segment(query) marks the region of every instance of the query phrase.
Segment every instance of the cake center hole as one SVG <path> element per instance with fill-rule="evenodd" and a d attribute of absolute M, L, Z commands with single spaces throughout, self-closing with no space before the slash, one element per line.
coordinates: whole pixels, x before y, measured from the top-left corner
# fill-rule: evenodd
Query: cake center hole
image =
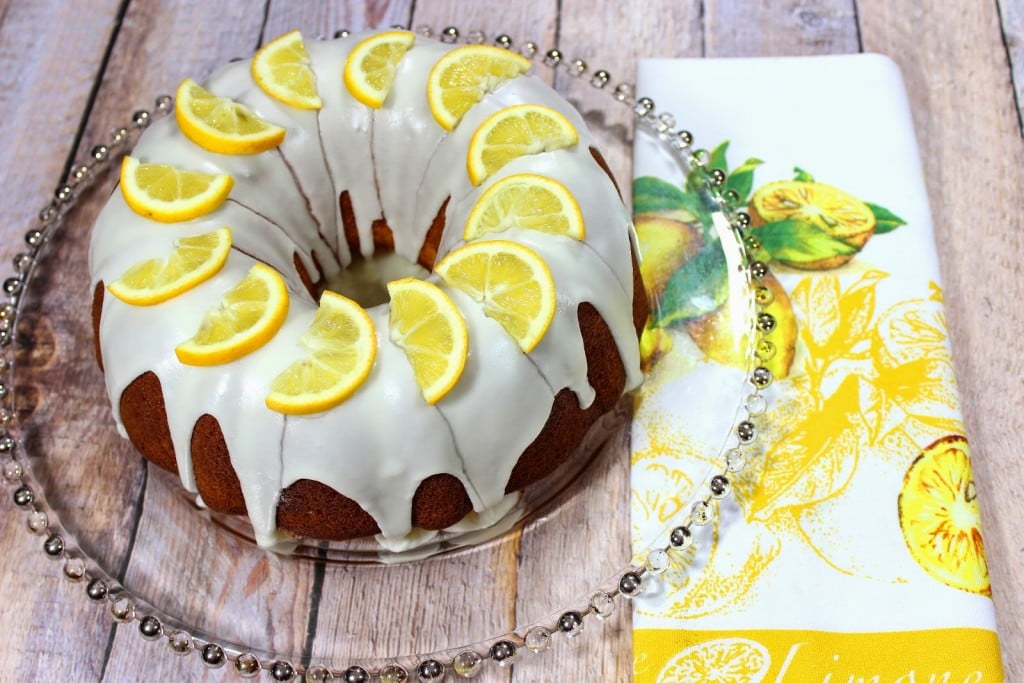
<path fill-rule="evenodd" d="M 425 278 L 429 273 L 426 269 L 393 252 L 379 252 L 370 258 L 353 261 L 336 276 L 328 280 L 326 288 L 352 299 L 365 308 L 370 308 L 388 302 L 387 282 L 407 277 Z"/>

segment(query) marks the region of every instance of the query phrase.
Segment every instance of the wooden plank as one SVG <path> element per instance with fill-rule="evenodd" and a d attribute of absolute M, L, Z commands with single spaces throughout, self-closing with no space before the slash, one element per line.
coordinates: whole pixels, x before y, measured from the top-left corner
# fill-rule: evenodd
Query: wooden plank
<path fill-rule="evenodd" d="M 800 3 L 778 0 L 756 3 L 743 0 L 708 0 L 705 4 L 705 55 L 710 57 L 783 56 L 848 53 L 858 52 L 860 48 L 857 30 L 857 8 L 853 0 L 830 0 L 812 3 Z"/>
<path fill-rule="evenodd" d="M 109 0 L 94 0 L 73 9 L 60 2 L 10 2 L 0 9 L 0 138 L 7 161 L 0 172 L 4 189 L 0 204 L 5 220 L 0 226 L 0 257 L 11 275 L 11 256 L 25 248 L 23 237 L 60 180 L 116 20 L 119 3 Z M 26 516 L 19 510 L 5 514 L 0 524 L 6 561 L 0 574 L 0 592 L 11 598 L 0 603 L 0 619 L 5 625 L 0 667 L 28 678 L 94 679 L 100 673 L 109 623 L 83 596 L 83 588 L 66 582 L 57 563 L 48 563 L 41 551 L 42 537 L 33 537 L 25 531 Z M 54 358 L 55 350 L 73 349 L 76 331 L 53 319 L 44 319 L 30 349 L 18 355 L 27 364 L 19 390 L 20 406 L 39 406 L 34 426 L 21 431 L 33 455 L 74 451 L 76 443 L 86 448 L 95 441 L 99 423 L 95 412 L 87 410 L 60 420 L 62 430 L 47 428 L 60 414 L 60 392 L 56 390 L 71 378 Z M 96 510 L 98 522 L 89 529 L 80 529 L 84 544 L 94 543 L 96 535 L 123 527 L 125 505 L 120 498 L 70 485 L 57 490 L 48 487 L 49 498 L 58 508 Z M 34 468 L 49 485 L 57 478 L 49 463 L 33 458 Z M 68 639 L 53 623 L 73 625 L 81 640 L 93 646 L 83 650 L 78 638 Z M 107 548 L 113 560 L 123 556 L 127 544 L 123 535 Z M 48 287 L 67 285 L 60 272 L 50 274 Z M 78 385 L 70 390 L 78 399 L 90 394 L 89 388 Z M 67 59 L 66 45 L 75 45 L 74 59 Z M 72 477 L 79 482 L 85 473 L 79 468 Z M 28 612 L 38 618 L 23 618 Z M 4 486 L 5 496 L 13 490 Z"/>
<path fill-rule="evenodd" d="M 343 29 L 354 31 L 375 27 L 383 28 L 398 25 L 409 27 L 411 19 L 412 0 L 381 0 L 369 3 L 339 3 L 325 1 L 295 3 L 285 0 L 270 0 L 264 32 L 264 41 L 294 29 L 301 29 L 305 35 L 329 38 L 337 31 Z"/>
<path fill-rule="evenodd" d="M 972 446 L 972 458 L 982 510 L 987 553 L 1008 681 L 1024 679 L 1024 607 L 1016 590 L 1024 583 L 1024 549 L 1021 545 L 1019 502 L 1024 494 L 1024 485 L 1019 474 L 1024 466 L 1024 456 L 1013 431 L 1004 427 L 1015 423 L 1024 405 L 1021 381 L 1020 330 L 1024 328 L 1024 314 L 1019 303 L 1024 295 L 1019 256 L 1024 246 L 1024 220 L 1020 191 L 1024 184 L 1024 143 L 1010 82 L 1011 67 L 1004 49 L 996 4 L 950 3 L 932 6 L 911 24 L 899 9 L 882 0 L 862 0 L 858 4 L 865 49 L 890 55 L 901 66 L 910 97 L 930 200 L 945 287 L 945 300 L 967 430 Z"/>

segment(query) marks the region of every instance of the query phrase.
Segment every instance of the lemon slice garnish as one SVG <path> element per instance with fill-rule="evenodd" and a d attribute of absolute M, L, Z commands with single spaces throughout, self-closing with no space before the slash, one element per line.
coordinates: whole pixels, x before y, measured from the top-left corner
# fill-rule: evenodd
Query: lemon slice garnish
<path fill-rule="evenodd" d="M 185 78 L 177 90 L 175 103 L 176 119 L 185 136 L 208 151 L 225 154 L 253 154 L 277 147 L 284 140 L 285 130 L 260 118 L 245 106 L 230 99 L 211 94 L 191 79 Z"/>
<path fill-rule="evenodd" d="M 517 243 L 500 240 L 490 240 L 471 243 L 452 252 L 439 263 L 435 271 L 446 284 L 462 291 L 483 305 L 484 314 L 499 322 L 525 353 L 530 352 L 543 337 L 552 321 L 556 307 L 555 287 L 549 268 L 543 259 L 532 250 Z"/>
<path fill-rule="evenodd" d="M 467 168 L 471 184 L 477 185 L 512 160 L 524 156 L 571 147 L 579 142 L 577 131 L 563 114 L 546 106 L 534 104 L 523 104 L 506 108 L 494 114 L 484 121 L 473 134 L 467 153 Z"/>
<path fill-rule="evenodd" d="M 405 278 L 389 282 L 387 286 L 391 301 L 390 324 L 390 339 L 406 353 L 416 380 L 425 400 L 430 404 L 434 404 L 446 395 L 457 382 L 465 366 L 468 350 L 468 331 L 461 313 L 448 296 L 437 286 L 415 278 Z"/>
<path fill-rule="evenodd" d="M 355 45 L 347 57 L 343 72 L 344 82 L 350 94 L 362 103 L 374 108 L 381 107 L 391 88 L 395 73 L 402 58 L 415 41 L 415 34 L 407 31 L 386 31 L 369 36 Z"/>
<path fill-rule="evenodd" d="M 285 34 L 264 45 L 256 54 L 251 63 L 253 79 L 270 96 L 290 106 L 301 109 L 322 109 L 322 99 L 317 95 L 316 77 L 310 66 L 310 59 L 300 31 L 296 30 Z"/>
<path fill-rule="evenodd" d="M 427 93 L 429 105 L 434 118 L 446 130 L 452 131 L 467 111 L 487 94 L 509 79 L 525 73 L 531 66 L 530 60 L 506 49 L 482 45 L 467 45 L 455 49 L 443 56 L 433 67 L 428 78 Z"/>
<path fill-rule="evenodd" d="M 354 301 L 332 291 L 325 291 L 321 298 L 318 310 L 309 328 L 301 338 L 302 345 L 311 352 L 307 357 L 291 364 L 272 381 L 269 394 L 265 401 L 269 409 L 286 414 L 308 414 L 325 411 L 342 403 L 365 381 L 374 363 L 377 345 L 374 325 L 365 310 Z"/>
<path fill-rule="evenodd" d="M 276 271 L 261 263 L 256 263 L 242 280 L 223 296 L 218 306 L 207 311 L 194 336 L 176 347 L 176 355 L 183 364 L 201 366 L 219 365 L 236 360 L 260 348 L 272 338 L 283 324 L 289 308 L 289 298 L 284 281 Z"/>
<path fill-rule="evenodd" d="M 550 178 L 532 174 L 519 174 L 502 179 L 486 190 L 476 202 L 466 222 L 463 239 L 469 241 L 486 234 L 501 232 L 516 227 L 569 236 L 582 241 L 585 236 L 584 224 L 580 208 L 574 197 L 564 185 Z"/>
<path fill-rule="evenodd" d="M 217 209 L 228 196 L 233 186 L 232 176 L 225 174 L 208 174 L 180 169 L 169 165 L 152 163 L 143 163 L 127 155 L 122 162 L 120 177 L 120 189 L 129 207 L 142 216 L 163 222 L 178 222 L 200 217 Z"/>
<path fill-rule="evenodd" d="M 165 259 L 150 259 L 134 265 L 124 272 L 119 279 L 108 285 L 108 290 L 119 299 L 129 304 L 141 306 L 158 304 L 190 290 L 219 272 L 226 260 L 231 247 L 231 230 L 225 227 L 212 232 L 190 237 L 184 237 L 175 241 L 173 252 Z"/>

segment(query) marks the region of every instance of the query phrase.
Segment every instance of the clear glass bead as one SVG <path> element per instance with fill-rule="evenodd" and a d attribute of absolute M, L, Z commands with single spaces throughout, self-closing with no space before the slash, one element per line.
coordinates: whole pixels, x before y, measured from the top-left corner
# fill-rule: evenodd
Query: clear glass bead
<path fill-rule="evenodd" d="M 654 574 L 662 574 L 667 571 L 671 564 L 671 560 L 667 552 L 662 549 L 654 549 L 649 553 L 645 564 L 648 571 Z"/>
<path fill-rule="evenodd" d="M 710 504 L 705 501 L 697 501 L 693 506 L 691 510 L 691 517 L 694 524 L 701 526 L 707 525 L 712 519 L 712 512 Z"/>
<path fill-rule="evenodd" d="M 306 683 L 323 683 L 332 680 L 333 676 L 329 670 L 325 667 L 320 665 L 313 665 L 306 670 L 305 677 Z"/>
<path fill-rule="evenodd" d="M 729 471 L 734 472 L 741 471 L 746 465 L 746 455 L 739 449 L 732 449 L 726 453 L 726 466 Z"/>
<path fill-rule="evenodd" d="M 112 602 L 110 608 L 111 614 L 114 620 L 120 622 L 127 622 L 134 618 L 135 612 L 134 606 L 128 598 L 123 597 Z"/>
<path fill-rule="evenodd" d="M 756 416 L 763 415 L 767 410 L 767 399 L 761 394 L 755 393 L 748 396 L 745 401 L 745 407 L 749 414 Z"/>
<path fill-rule="evenodd" d="M 238 674 L 244 678 L 251 678 L 257 676 L 260 671 L 260 663 L 256 656 L 252 654 L 246 653 L 238 656 L 235 662 L 235 669 Z"/>
<path fill-rule="evenodd" d="M 63 570 L 66 577 L 71 580 L 76 581 L 81 580 L 85 574 L 85 562 L 80 558 L 74 557 L 69 559 L 65 562 Z"/>
<path fill-rule="evenodd" d="M 551 633 L 546 627 L 537 626 L 530 629 L 525 636 L 525 645 L 532 653 L 539 654 L 545 652 L 551 647 Z"/>
<path fill-rule="evenodd" d="M 381 683 L 407 683 L 409 676 L 406 670 L 400 666 L 396 665 L 388 665 L 382 669 L 379 675 Z"/>
<path fill-rule="evenodd" d="M 41 511 L 34 511 L 29 515 L 27 523 L 29 528 L 33 533 L 40 534 L 47 530 L 48 524 L 48 519 L 46 514 Z"/>
<path fill-rule="evenodd" d="M 599 620 L 603 620 L 609 617 L 614 613 L 616 605 L 612 596 L 604 592 L 598 592 L 593 595 L 589 601 L 589 605 L 593 613 Z"/>
<path fill-rule="evenodd" d="M 9 410 L 4 408 L 0 408 L 0 423 L 5 425 L 11 423 L 13 420 L 13 413 Z M 0 370 L 6 369 L 7 365 L 6 358 L 0 356 Z"/>
<path fill-rule="evenodd" d="M 480 673 L 483 667 L 483 659 L 478 653 L 471 651 L 466 651 L 459 654 L 454 658 L 452 666 L 457 675 L 464 678 L 470 678 L 474 677 Z"/>
<path fill-rule="evenodd" d="M 21 464 L 14 460 L 8 460 L 4 462 L 2 471 L 4 480 L 8 483 L 11 484 L 19 483 L 23 474 L 23 470 Z"/>
<path fill-rule="evenodd" d="M 186 655 L 193 649 L 193 642 L 190 635 L 183 631 L 175 631 L 169 635 L 168 642 L 168 647 L 174 654 L 181 655 Z"/>

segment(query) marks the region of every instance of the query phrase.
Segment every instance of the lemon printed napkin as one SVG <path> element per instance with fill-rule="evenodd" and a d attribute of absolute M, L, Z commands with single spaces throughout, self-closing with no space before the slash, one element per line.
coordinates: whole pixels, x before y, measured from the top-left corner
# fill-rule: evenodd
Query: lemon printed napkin
<path fill-rule="evenodd" d="M 731 494 L 715 502 L 715 520 L 693 529 L 695 542 L 634 604 L 634 677 L 635 681 L 972 683 L 1004 680 L 968 444 L 959 410 L 930 216 L 910 112 L 900 74 L 890 59 L 873 55 L 782 59 L 646 60 L 639 64 L 637 89 L 692 132 L 749 210 L 761 258 L 772 266 L 764 295 L 776 323 L 763 361 L 775 375 L 755 449 L 728 471 Z M 714 271 L 689 189 L 650 136 L 638 134 L 635 151 L 634 203 L 646 281 L 663 302 L 644 335 L 644 355 L 651 372 L 637 403 L 633 444 L 633 530 L 638 553 L 688 505 L 723 448 L 722 437 L 737 418 L 742 378 L 717 318 L 722 301 L 715 278 L 694 279 L 695 263 Z"/>

